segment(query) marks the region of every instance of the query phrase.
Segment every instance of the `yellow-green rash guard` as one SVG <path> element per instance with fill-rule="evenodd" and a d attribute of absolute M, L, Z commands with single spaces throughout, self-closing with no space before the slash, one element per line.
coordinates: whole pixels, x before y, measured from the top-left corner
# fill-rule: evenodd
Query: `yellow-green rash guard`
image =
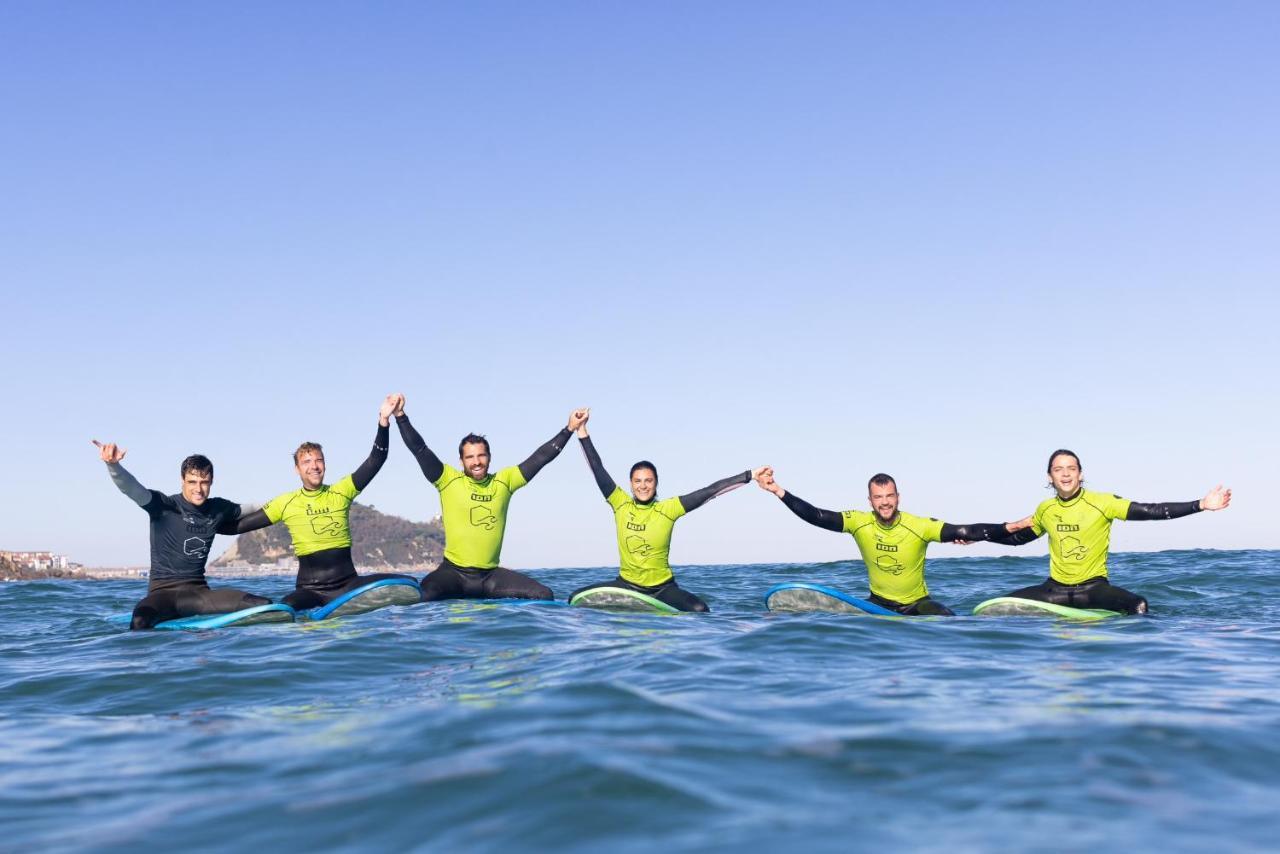
<path fill-rule="evenodd" d="M 434 484 L 440 493 L 446 545 L 443 556 L 457 567 L 491 569 L 498 567 L 507 519 L 507 511 L 512 495 L 528 483 L 518 466 L 506 467 L 478 482 L 448 464 Z"/>
<path fill-rule="evenodd" d="M 335 548 L 349 548 L 352 543 L 349 524 L 349 507 L 360 492 L 355 486 L 352 476 L 348 475 L 332 485 L 322 485 L 316 490 L 299 489 L 278 496 L 270 500 L 262 509 L 272 524 L 283 521 L 290 532 L 295 553 L 299 557 Z"/>
<path fill-rule="evenodd" d="M 1112 494 L 1081 490 L 1071 499 L 1065 502 L 1055 495 L 1037 506 L 1033 517 L 1032 530 L 1038 536 L 1047 533 L 1049 537 L 1050 575 L 1052 579 L 1066 585 L 1078 584 L 1095 577 L 1107 575 L 1107 560 L 1112 520 L 1128 518 L 1131 501 Z"/>
<path fill-rule="evenodd" d="M 679 498 L 675 497 L 639 505 L 618 486 L 606 499 L 615 513 L 620 561 L 620 574 L 623 579 L 639 586 L 652 587 L 667 583 L 673 576 L 669 562 L 669 553 L 674 524 L 686 511 Z"/>
<path fill-rule="evenodd" d="M 870 591 L 875 595 L 899 603 L 908 604 L 929 596 L 923 574 L 928 543 L 939 542 L 944 522 L 936 519 L 919 517 L 899 511 L 892 525 L 883 525 L 873 512 L 847 510 L 842 513 L 843 531 L 852 535 L 858 547 L 868 571 Z"/>

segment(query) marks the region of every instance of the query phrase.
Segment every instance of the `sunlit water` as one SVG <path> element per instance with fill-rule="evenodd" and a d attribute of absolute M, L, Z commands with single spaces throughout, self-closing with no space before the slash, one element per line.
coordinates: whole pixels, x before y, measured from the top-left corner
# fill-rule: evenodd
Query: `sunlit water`
<path fill-rule="evenodd" d="M 130 609 L 143 590 L 141 582 L 17 583 L 0 586 L 0 849 L 354 849 L 659 851 L 729 849 L 1089 850 L 1260 851 L 1280 848 L 1280 552 L 1183 551 L 1113 556 L 1112 579 L 1148 597 L 1154 614 L 1087 624 L 1036 618 L 894 619 L 766 613 L 761 595 L 780 580 L 824 582 L 865 595 L 865 573 L 857 563 L 681 568 L 680 583 L 708 599 L 712 615 L 646 616 L 557 607 L 456 602 L 398 608 L 333 621 L 200 632 L 126 633 L 103 618 Z M 965 558 L 931 562 L 931 591 L 962 614 L 981 600 L 1043 579 L 1044 558 Z M 610 577 L 604 569 L 532 572 L 563 597 L 577 586 Z M 288 579 L 253 579 L 240 585 L 270 596 L 284 593 Z"/>

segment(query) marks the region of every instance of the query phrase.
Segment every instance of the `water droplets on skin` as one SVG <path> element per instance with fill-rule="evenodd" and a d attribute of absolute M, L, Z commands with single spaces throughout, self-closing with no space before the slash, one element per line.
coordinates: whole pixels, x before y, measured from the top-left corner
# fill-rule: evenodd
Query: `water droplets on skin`
<path fill-rule="evenodd" d="M 1277 827 L 1280 754 L 1273 736 L 1280 713 L 1280 553 L 1187 551 L 1113 556 L 1112 576 L 1152 600 L 1153 616 L 1083 624 L 1036 618 L 908 620 L 764 613 L 762 591 L 781 581 L 812 581 L 866 594 L 857 565 L 678 568 L 681 584 L 706 597 L 714 613 L 668 617 L 462 602 L 396 608 L 312 625 L 263 626 L 195 634 L 124 634 L 100 618 L 129 608 L 142 589 L 137 582 L 12 584 L 0 595 L 0 738 L 6 746 L 0 814 L 11 846 L 128 847 L 160 837 L 206 846 L 558 847 L 601 849 L 827 846 L 857 829 L 860 839 L 919 850 L 979 848 L 1044 849 L 1046 839 L 1069 840 L 1064 847 L 1172 846 L 1216 838 L 1244 848 L 1270 845 Z M 1043 558 L 958 558 L 934 566 L 930 590 L 957 610 L 1044 577 Z M 607 574 L 598 569 L 534 572 L 562 594 Z M 247 588 L 279 596 L 288 581 L 254 579 Z"/>

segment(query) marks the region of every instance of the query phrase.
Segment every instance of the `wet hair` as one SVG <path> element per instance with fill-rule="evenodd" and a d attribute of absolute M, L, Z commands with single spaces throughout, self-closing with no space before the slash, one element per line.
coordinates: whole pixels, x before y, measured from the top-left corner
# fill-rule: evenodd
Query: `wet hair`
<path fill-rule="evenodd" d="M 1058 456 L 1066 455 L 1072 457 L 1076 462 L 1078 468 L 1082 471 L 1083 468 L 1078 456 L 1073 451 L 1066 449 L 1058 449 L 1053 452 L 1050 457 L 1045 471 L 1051 475 L 1053 462 Z"/>
<path fill-rule="evenodd" d="M 637 462 L 631 467 L 629 475 L 629 481 L 638 470 L 646 469 L 653 472 L 656 486 L 658 479 L 658 475 L 655 464 L 647 460 L 642 460 Z"/>
<path fill-rule="evenodd" d="M 872 486 L 886 486 L 892 484 L 896 488 L 896 482 L 892 476 L 884 473 L 877 473 L 870 478 L 868 482 L 868 492 L 870 492 Z"/>
<path fill-rule="evenodd" d="M 184 479 L 189 472 L 194 472 L 200 475 L 206 475 L 213 478 L 213 464 L 206 456 L 199 454 L 194 454 L 187 457 L 182 461 L 180 469 L 180 476 Z"/>
<path fill-rule="evenodd" d="M 293 455 L 295 466 L 299 463 L 301 455 L 308 452 L 319 452 L 323 457 L 323 450 L 321 444 L 308 441 L 302 443 L 296 450 Z"/>
<path fill-rule="evenodd" d="M 484 436 L 472 433 L 470 433 L 463 437 L 459 444 L 458 449 L 459 458 L 461 459 L 463 455 L 463 449 L 466 444 L 483 444 L 485 449 L 485 453 L 491 455 L 490 447 L 488 441 Z"/>

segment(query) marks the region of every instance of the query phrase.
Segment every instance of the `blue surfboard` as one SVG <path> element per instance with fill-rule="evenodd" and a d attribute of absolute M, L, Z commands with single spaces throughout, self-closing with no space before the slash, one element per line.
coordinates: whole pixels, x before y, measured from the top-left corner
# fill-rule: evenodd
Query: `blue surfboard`
<path fill-rule="evenodd" d="M 419 583 L 410 579 L 382 579 L 345 592 L 324 606 L 300 611 L 299 615 L 311 620 L 320 620 L 333 617 L 363 613 L 392 605 L 411 605 L 422 601 Z"/>
<path fill-rule="evenodd" d="M 294 622 L 296 613 L 289 605 L 278 603 L 252 607 L 229 613 L 183 617 L 159 622 L 153 628 L 159 630 L 205 630 L 270 623 Z M 116 625 L 129 626 L 132 619 L 131 613 L 108 616 L 108 621 Z"/>
<path fill-rule="evenodd" d="M 827 586 L 804 583 L 783 583 L 770 588 L 765 594 L 765 606 L 769 611 L 790 612 L 818 612 L 863 615 L 892 616 L 897 617 L 903 615 Z"/>

